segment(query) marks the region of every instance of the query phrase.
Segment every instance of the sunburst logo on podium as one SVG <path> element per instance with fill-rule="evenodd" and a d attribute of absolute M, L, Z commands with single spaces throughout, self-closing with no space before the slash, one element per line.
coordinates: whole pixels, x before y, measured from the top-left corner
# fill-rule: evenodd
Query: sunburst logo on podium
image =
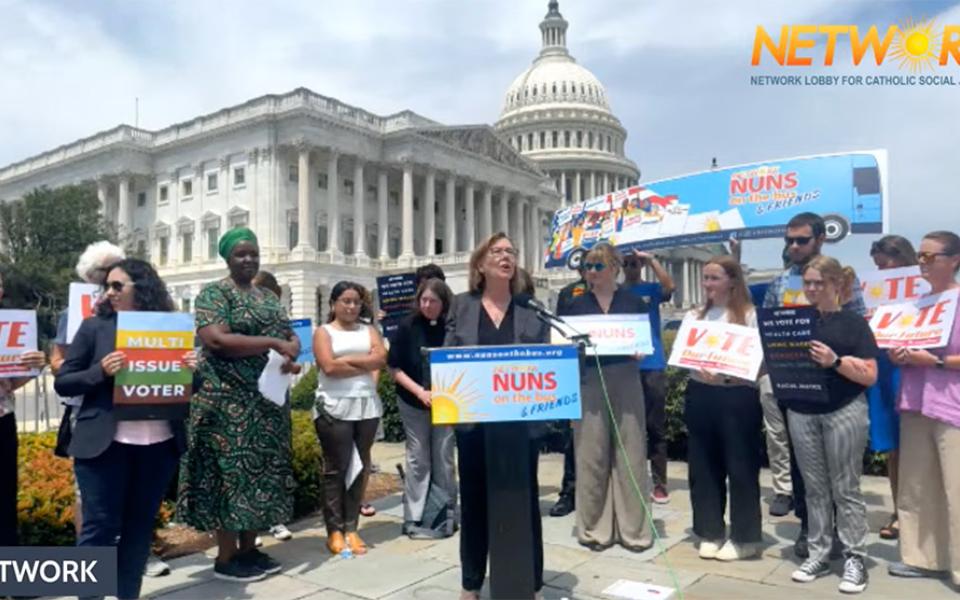
<path fill-rule="evenodd" d="M 432 424 L 448 424 L 469 423 L 478 421 L 483 415 L 475 411 L 475 406 L 481 395 L 475 383 L 464 381 L 465 371 L 460 371 L 452 379 L 440 378 L 433 384 L 431 400 L 432 408 Z"/>

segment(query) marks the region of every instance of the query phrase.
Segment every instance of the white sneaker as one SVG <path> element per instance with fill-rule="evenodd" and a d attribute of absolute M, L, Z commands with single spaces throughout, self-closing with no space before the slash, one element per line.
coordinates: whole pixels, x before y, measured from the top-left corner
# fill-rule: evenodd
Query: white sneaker
<path fill-rule="evenodd" d="M 288 540 L 292 538 L 292 534 L 286 526 L 282 524 L 278 524 L 270 528 L 270 532 L 276 540 L 284 541 Z"/>
<path fill-rule="evenodd" d="M 760 553 L 761 548 L 760 544 L 754 543 L 738 544 L 729 539 L 720 550 L 716 554 L 714 558 L 720 561 L 734 561 L 747 559 L 757 557 Z"/>
<path fill-rule="evenodd" d="M 155 555 L 151 553 L 147 560 L 144 571 L 144 575 L 151 577 L 158 577 L 168 575 L 170 572 L 170 568 L 168 564 Z"/>
<path fill-rule="evenodd" d="M 702 559 L 715 559 L 719 551 L 720 551 L 723 540 L 701 540 L 699 547 L 699 557 Z"/>

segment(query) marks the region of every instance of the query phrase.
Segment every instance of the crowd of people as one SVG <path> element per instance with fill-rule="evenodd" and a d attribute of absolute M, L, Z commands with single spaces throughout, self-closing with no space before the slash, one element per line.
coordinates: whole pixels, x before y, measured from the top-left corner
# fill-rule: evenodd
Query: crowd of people
<path fill-rule="evenodd" d="M 689 486 L 699 557 L 731 562 L 758 556 L 763 549 L 760 475 L 764 429 L 773 485 L 770 514 L 784 515 L 793 510 L 802 525 L 793 550 L 803 560 L 791 579 L 807 583 L 832 572 L 831 560 L 843 559 L 839 590 L 856 594 L 868 586 L 866 505 L 860 488 L 865 448 L 886 453 L 895 510 L 880 536 L 899 540 L 901 560 L 888 568 L 895 576 L 948 578 L 960 587 L 960 473 L 949 465 L 960 456 L 960 319 L 956 319 L 945 349 L 880 351 L 869 326 L 856 273 L 822 253 L 824 221 L 806 212 L 791 219 L 785 234 L 784 271 L 761 295 L 747 286 L 738 251 L 710 259 L 702 271 L 703 301 L 683 318 L 758 327 L 757 307 L 811 304 L 819 314 L 809 358 L 826 372 L 827 401 L 813 402 L 776 392 L 765 370 L 753 381 L 702 370 L 691 372 L 684 398 Z M 113 403 L 114 378 L 128 360 L 115 346 L 119 311 L 175 311 L 168 289 L 151 265 L 107 244 L 88 249 L 77 268 L 81 279 L 103 286 L 103 295 L 68 345 L 65 314 L 49 356 L 56 390 L 68 405 L 58 439 L 58 452 L 72 458 L 77 488 L 77 545 L 118 546 L 119 598 L 138 598 L 153 536 L 154 518 L 172 480 L 177 480 L 177 521 L 217 534 L 216 578 L 252 582 L 283 570 L 280 563 L 257 547 L 258 531 L 285 532 L 294 510 L 290 407 L 266 400 L 257 382 L 272 353 L 281 356 L 281 372 L 299 373 L 300 342 L 281 303 L 276 281 L 260 270 L 258 238 L 247 228 L 225 232 L 218 246 L 229 275 L 204 287 L 194 304 L 199 351 L 184 353 L 183 364 L 194 373 L 192 398 L 182 418 L 139 420 L 122 419 Z M 501 232 L 485 240 L 471 253 L 467 291 L 454 297 L 439 266 L 418 269 L 414 306 L 388 341 L 379 330 L 370 292 L 358 283 L 343 280 L 331 288 L 327 323 L 315 329 L 312 342 L 318 376 L 312 417 L 323 454 L 322 510 L 330 553 L 360 555 L 368 551 L 357 530 L 371 465 L 371 450 L 384 409 L 376 387 L 380 371 L 388 369 L 395 381 L 406 442 L 402 533 L 416 538 L 431 533 L 424 515 L 435 487 L 452 509 L 460 537 L 462 600 L 478 600 L 488 568 L 490 512 L 485 426 L 432 426 L 430 372 L 422 350 L 430 347 L 549 343 L 549 328 L 520 297 L 534 292 L 511 239 Z M 636 553 L 652 547 L 654 534 L 650 503 L 669 503 L 665 429 L 666 367 L 658 309 L 673 293 L 674 282 L 653 255 L 636 251 L 624 255 L 603 242 L 585 252 L 578 281 L 560 292 L 558 315 L 650 314 L 654 354 L 607 356 L 581 362 L 582 417 L 567 428 L 563 481 L 553 517 L 575 512 L 579 544 L 599 553 L 615 544 Z M 887 235 L 872 245 L 871 257 L 879 269 L 918 265 L 933 294 L 959 287 L 960 237 L 938 230 L 923 237 L 917 251 L 905 238 Z M 16 439 L 11 392 L 29 379 L 0 379 L 0 461 L 4 462 L 0 501 L 0 545 L 16 545 Z M 523 423 L 510 430 L 527 480 L 533 588 L 540 597 L 544 559 L 537 470 L 543 424 Z M 22 364 L 39 369 L 47 362 L 44 353 L 27 352 Z M 789 285 L 800 278 L 803 298 Z M 645 268 L 657 281 L 643 281 Z"/>

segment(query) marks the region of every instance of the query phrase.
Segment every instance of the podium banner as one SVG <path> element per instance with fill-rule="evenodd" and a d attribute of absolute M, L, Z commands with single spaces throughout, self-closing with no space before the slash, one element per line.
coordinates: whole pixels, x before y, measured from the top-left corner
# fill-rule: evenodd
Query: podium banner
<path fill-rule="evenodd" d="M 513 345 L 509 346 L 487 346 L 434 349 L 430 351 L 430 371 L 432 386 L 432 423 L 438 425 L 489 422 L 577 419 L 581 418 L 579 360 L 577 349 L 572 345 Z"/>

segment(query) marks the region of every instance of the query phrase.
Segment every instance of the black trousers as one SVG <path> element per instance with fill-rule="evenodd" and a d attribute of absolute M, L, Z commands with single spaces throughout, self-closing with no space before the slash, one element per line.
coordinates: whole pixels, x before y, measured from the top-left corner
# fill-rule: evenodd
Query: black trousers
<path fill-rule="evenodd" d="M 641 379 L 645 409 L 648 455 L 651 467 L 651 474 L 654 485 L 667 485 L 667 450 L 665 405 L 667 389 L 667 383 L 666 372 L 662 370 L 642 370 Z"/>
<path fill-rule="evenodd" d="M 179 460 L 176 444 L 173 439 L 150 445 L 137 445 L 114 442 L 99 456 L 87 459 L 74 459 L 74 473 L 82 494 L 82 527 L 76 546 L 117 546 L 118 574 L 118 599 L 134 599 L 140 597 L 142 577 L 153 537 L 155 518 L 168 484 Z"/>
<path fill-rule="evenodd" d="M 482 588 L 486 574 L 489 544 L 488 527 L 488 508 L 485 437 L 483 426 L 478 425 L 466 430 L 456 430 L 458 456 L 458 469 L 461 503 L 460 554 L 462 574 L 462 588 L 469 591 L 478 591 Z M 533 539 L 535 590 L 539 591 L 543 586 L 543 547 L 541 515 L 539 509 L 539 494 L 537 474 L 539 455 L 538 443 L 531 439 L 527 458 L 531 471 L 531 520 Z M 509 507 L 493 507 L 499 510 L 509 510 Z"/>
<path fill-rule="evenodd" d="M 10 413 L 0 418 L 0 546 L 18 546 L 18 525 L 17 506 L 18 474 L 18 442 L 15 413 Z"/>
<path fill-rule="evenodd" d="M 686 392 L 685 418 L 688 430 L 688 468 L 694 533 L 703 539 L 718 540 L 726 538 L 726 525 L 724 520 L 729 482 L 731 529 L 730 539 L 737 543 L 755 543 L 761 541 L 761 513 L 759 475 L 761 466 L 761 442 L 762 410 L 757 389 L 744 386 L 712 386 L 689 380 Z"/>
<path fill-rule="evenodd" d="M 328 534 L 335 532 L 348 533 L 357 531 L 359 520 L 359 513 L 371 463 L 371 449 L 375 439 L 379 423 L 379 418 L 351 421 L 341 420 L 326 416 L 319 416 L 314 422 L 316 431 L 323 453 L 323 488 L 324 492 L 323 513 L 325 524 Z M 349 489 L 346 489 L 346 478 L 352 457 L 355 444 L 363 466 L 362 470 Z"/>
<path fill-rule="evenodd" d="M 564 463 L 563 476 L 561 484 L 560 497 L 568 499 L 572 501 L 575 497 L 576 479 L 575 447 L 572 423 L 568 421 L 564 425 Z"/>

